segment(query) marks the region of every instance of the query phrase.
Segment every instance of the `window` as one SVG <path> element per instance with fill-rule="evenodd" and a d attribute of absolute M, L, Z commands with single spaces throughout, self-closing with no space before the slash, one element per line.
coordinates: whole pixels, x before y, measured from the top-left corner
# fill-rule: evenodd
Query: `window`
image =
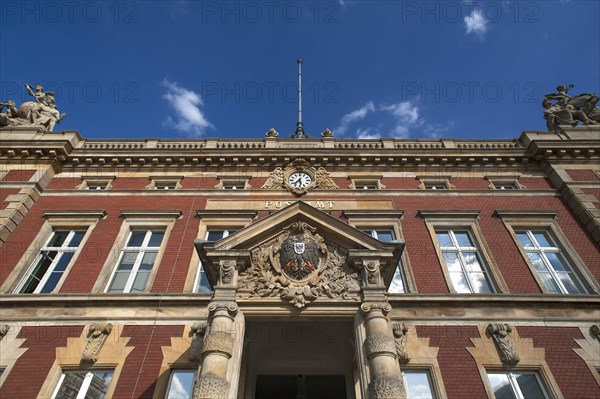
<path fill-rule="evenodd" d="M 369 190 L 374 190 L 385 189 L 386 187 L 381 181 L 382 175 L 367 174 L 361 174 L 357 175 L 347 175 L 352 181 L 348 188 L 352 189 Z"/>
<path fill-rule="evenodd" d="M 439 183 L 433 182 L 424 183 L 425 189 L 432 190 L 443 190 L 448 189 L 448 188 L 445 182 L 437 182 Z"/>
<path fill-rule="evenodd" d="M 451 176 L 427 175 L 423 176 L 416 176 L 420 180 L 420 184 L 418 185 L 418 189 L 425 190 L 443 190 L 454 189 L 456 188 L 450 181 Z"/>
<path fill-rule="evenodd" d="M 154 190 L 175 190 L 181 188 L 180 181 L 183 177 L 181 176 L 150 176 L 151 182 L 144 188 Z"/>
<path fill-rule="evenodd" d="M 87 230 L 76 230 L 58 229 L 53 231 L 50 237 L 41 249 L 39 254 L 35 259 L 31 267 L 21 284 L 17 288 L 16 292 L 21 293 L 48 293 L 53 291 L 56 287 L 78 248 Z"/>
<path fill-rule="evenodd" d="M 214 186 L 215 189 L 236 190 L 246 190 L 251 188 L 251 187 L 248 181 L 252 176 L 241 176 L 229 177 L 225 176 L 223 177 L 219 177 L 219 183 Z"/>
<path fill-rule="evenodd" d="M 403 371 L 402 374 L 404 384 L 406 392 L 406 399 L 432 399 L 435 397 L 433 393 L 431 378 L 428 371 L 420 371 L 416 370 L 414 371 L 408 370 L 410 371 Z"/>
<path fill-rule="evenodd" d="M 164 234 L 164 230 L 149 230 L 132 230 L 129 234 L 126 244 L 121 253 L 116 270 L 106 291 L 109 292 L 144 292 L 162 242 Z"/>
<path fill-rule="evenodd" d="M 492 293 L 493 289 L 480 256 L 469 231 L 465 230 L 436 230 L 436 236 L 441 253 L 455 291 L 459 293 Z"/>
<path fill-rule="evenodd" d="M 193 388 L 195 377 L 195 371 L 189 370 L 172 370 L 170 374 L 169 383 L 166 394 L 165 399 L 192 399 Z"/>
<path fill-rule="evenodd" d="M 561 250 L 556 241 L 547 230 L 527 230 L 516 230 L 515 232 L 522 249 L 524 250 L 531 263 L 540 277 L 546 289 L 551 293 L 566 294 L 573 294 L 586 293 L 586 291 Z"/>
<path fill-rule="evenodd" d="M 405 277 L 402 265 L 402 261 L 400 260 L 395 270 L 391 283 L 389 287 L 388 292 L 395 293 L 403 293 L 407 292 L 406 288 L 407 286 Z M 362 231 L 383 242 L 390 242 L 396 239 L 393 229 L 388 229 L 375 228 L 371 229 L 362 229 Z"/>
<path fill-rule="evenodd" d="M 86 190 L 108 190 L 112 188 L 112 182 L 115 178 L 115 176 L 82 176 L 83 182 L 75 188 Z"/>
<path fill-rule="evenodd" d="M 496 399 L 547 399 L 548 397 L 537 373 L 533 372 L 506 373 L 500 372 L 488 372 L 487 374 Z"/>
<path fill-rule="evenodd" d="M 103 190 L 107 189 L 107 185 L 102 183 L 89 183 L 86 188 L 86 189 L 91 190 Z"/>
<path fill-rule="evenodd" d="M 518 176 L 513 178 L 509 178 L 501 176 L 487 175 L 486 178 L 490 183 L 488 187 L 489 189 L 504 190 L 515 190 L 526 189 L 526 187 L 518 181 Z"/>
<path fill-rule="evenodd" d="M 57 387 L 52 397 L 54 399 L 103 399 L 111 382 L 113 374 L 112 371 L 91 370 L 93 371 L 84 371 L 64 372 L 61 377 Z"/>
<path fill-rule="evenodd" d="M 213 291 L 201 262 L 200 262 L 198 270 L 198 275 L 196 279 L 195 287 L 194 292 L 201 293 L 209 293 Z M 239 229 L 234 229 L 230 228 L 228 229 L 208 229 L 206 235 L 206 240 L 212 242 L 220 240 L 228 236 Z"/>

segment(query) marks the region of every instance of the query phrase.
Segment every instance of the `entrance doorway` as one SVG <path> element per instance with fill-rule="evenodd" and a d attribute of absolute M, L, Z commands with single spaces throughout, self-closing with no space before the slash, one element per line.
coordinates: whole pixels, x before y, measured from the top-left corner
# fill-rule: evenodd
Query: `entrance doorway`
<path fill-rule="evenodd" d="M 299 399 L 346 399 L 345 375 L 304 375 L 300 374 L 298 375 L 257 375 L 255 399 L 280 399 L 284 398 Z"/>
<path fill-rule="evenodd" d="M 243 398 L 270 399 L 351 399 L 356 398 L 357 375 L 355 364 L 355 353 L 352 322 L 336 322 L 310 321 L 302 322 L 280 321 L 247 321 L 245 331 L 244 347 L 239 392 L 243 392 Z"/>

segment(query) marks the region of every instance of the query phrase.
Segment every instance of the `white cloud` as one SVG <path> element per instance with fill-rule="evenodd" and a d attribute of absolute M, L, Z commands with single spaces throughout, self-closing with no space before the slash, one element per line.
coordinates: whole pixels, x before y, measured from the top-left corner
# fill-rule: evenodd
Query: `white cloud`
<path fill-rule="evenodd" d="M 172 82 L 165 79 L 160 84 L 167 89 L 167 93 L 162 96 L 175 111 L 175 117 L 168 116 L 163 123 L 163 126 L 174 128 L 182 132 L 195 136 L 201 136 L 209 129 L 214 129 L 214 127 L 207 119 L 202 109 L 203 103 L 201 95 L 191 90 L 186 89 L 182 87 L 176 82 Z"/>
<path fill-rule="evenodd" d="M 333 131 L 340 135 L 344 135 L 347 131 L 350 124 L 354 122 L 365 118 L 368 113 L 375 111 L 375 106 L 371 100 L 362 107 L 347 114 L 343 116 L 338 127 Z"/>
<path fill-rule="evenodd" d="M 466 35 L 473 34 L 477 36 L 483 40 L 488 29 L 487 22 L 480 9 L 474 9 L 469 16 L 464 17 L 464 19 L 466 30 Z"/>
<path fill-rule="evenodd" d="M 358 129 L 356 133 L 356 137 L 359 139 L 379 139 L 381 138 L 381 134 L 376 132 L 373 132 L 373 130 L 369 128 L 365 128 L 367 129 Z"/>
<path fill-rule="evenodd" d="M 422 125 L 423 121 L 419 120 L 419 107 L 407 101 L 397 103 L 381 107 L 381 110 L 389 112 L 394 116 L 396 124 L 392 132 L 399 138 L 404 138 L 408 137 L 409 127 L 414 127 Z"/>

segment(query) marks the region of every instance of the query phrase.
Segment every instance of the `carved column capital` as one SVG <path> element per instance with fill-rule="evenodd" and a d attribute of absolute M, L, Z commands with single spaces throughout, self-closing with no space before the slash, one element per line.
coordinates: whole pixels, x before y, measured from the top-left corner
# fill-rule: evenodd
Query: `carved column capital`
<path fill-rule="evenodd" d="M 388 313 L 392 310 L 392 306 L 389 303 L 385 302 L 365 302 L 361 304 L 361 310 L 362 312 L 367 314 L 374 311 L 379 311 L 383 313 L 384 315 Z"/>
<path fill-rule="evenodd" d="M 83 362 L 95 363 L 97 360 L 101 349 L 108 336 L 112 330 L 113 325 L 110 323 L 93 323 L 88 326 L 88 330 L 86 344 L 81 358 Z"/>
<path fill-rule="evenodd" d="M 216 312 L 222 311 L 226 311 L 231 317 L 235 317 L 239 309 L 237 303 L 232 301 L 225 301 L 221 302 L 213 301 L 207 307 L 208 311 L 212 314 Z"/>
<path fill-rule="evenodd" d="M 407 363 L 410 359 L 408 351 L 407 340 L 408 327 L 403 323 L 393 323 L 393 332 L 395 340 L 395 345 L 396 351 L 398 358 L 401 363 Z"/>
<path fill-rule="evenodd" d="M 502 362 L 508 365 L 514 365 L 518 363 L 520 359 L 510 335 L 512 331 L 512 327 L 505 323 L 492 323 L 487 326 L 487 332 L 491 335 L 498 350 Z"/>
<path fill-rule="evenodd" d="M 190 332 L 190 336 L 192 337 L 192 342 L 188 354 L 188 358 L 192 361 L 199 361 L 201 358 L 202 350 L 202 346 L 205 333 L 207 326 L 207 322 L 199 322 L 192 325 Z"/>

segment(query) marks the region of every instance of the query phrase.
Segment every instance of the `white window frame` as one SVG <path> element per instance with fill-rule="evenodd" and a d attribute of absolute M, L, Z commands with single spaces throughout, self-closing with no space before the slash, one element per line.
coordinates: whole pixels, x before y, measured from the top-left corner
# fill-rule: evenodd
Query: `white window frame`
<path fill-rule="evenodd" d="M 196 278 L 194 282 L 193 293 L 208 294 L 213 292 L 215 288 L 211 287 L 209 293 L 203 293 L 199 291 L 199 287 L 198 285 L 201 281 L 202 275 L 206 273 L 202 264 L 201 260 L 199 260 L 198 269 L 196 276 Z M 203 239 L 208 240 L 209 233 L 216 231 L 223 231 L 223 236 L 220 238 L 223 239 L 227 237 L 234 232 L 241 228 L 223 228 L 221 227 L 217 228 L 213 228 L 209 227 L 206 229 L 205 238 Z"/>
<path fill-rule="evenodd" d="M 506 228 L 512 237 L 514 242 L 543 294 L 560 295 L 585 295 L 600 292 L 600 285 L 596 280 L 560 228 L 556 219 L 557 212 L 551 210 L 547 211 L 541 210 L 495 210 L 494 215 L 501 218 Z M 567 294 L 551 292 L 546 286 L 517 237 L 517 232 L 525 230 L 540 231 L 544 231 L 548 232 L 551 238 L 570 268 L 582 288 L 584 292 L 577 294 Z"/>
<path fill-rule="evenodd" d="M 77 254 L 87 233 L 87 228 L 74 228 L 70 229 L 64 228 L 55 228 L 41 249 L 15 290 L 14 293 L 19 294 L 39 294 L 46 284 L 60 261 L 65 252 L 69 252 L 73 253 L 73 256 L 63 271 L 59 280 L 51 292 L 55 292 L 65 277 L 69 266 L 74 262 L 75 254 Z M 47 251 L 56 251 L 57 254 L 45 273 L 39 281 L 35 290 L 31 293 L 23 293 L 21 292 L 36 267 L 43 257 L 42 253 Z M 48 246 L 54 237 L 57 231 L 66 231 L 69 230 L 67 237 L 64 242 L 60 247 L 52 247 Z M 72 247 L 68 246 L 78 230 L 84 233 L 82 239 L 77 247 Z"/>
<path fill-rule="evenodd" d="M 432 398 L 435 399 L 438 397 L 437 392 L 435 388 L 435 384 L 433 380 L 432 374 L 429 369 L 406 368 L 402 368 L 401 372 L 406 395 L 407 398 L 410 399 L 408 395 L 408 382 L 406 376 L 407 373 L 422 373 L 426 374 L 428 380 L 430 391 L 432 394 Z"/>
<path fill-rule="evenodd" d="M 104 369 L 94 369 L 88 371 L 79 389 L 78 396 L 77 394 L 76 399 L 85 399 L 87 392 L 88 391 L 95 372 L 111 372 L 111 380 L 110 384 L 106 388 L 107 392 L 109 391 L 110 387 L 113 383 L 114 374 L 114 370 Z M 73 373 L 82 373 L 86 370 L 63 370 L 63 371 L 51 398 L 54 399 L 61 399 L 56 397 L 65 378 L 66 374 Z"/>
<path fill-rule="evenodd" d="M 444 256 L 445 253 L 451 253 L 456 254 L 462 273 L 469 288 L 470 292 L 459 292 L 462 294 L 482 294 L 474 291 L 473 284 L 470 277 L 472 272 L 469 272 L 466 263 L 464 252 L 471 254 L 474 253 L 481 266 L 481 271 L 484 275 L 490 289 L 491 293 L 495 293 L 495 289 L 493 281 L 490 277 L 490 274 L 477 245 L 477 241 L 469 229 L 460 228 L 443 228 L 439 227 L 435 229 L 436 235 L 447 232 L 453 245 L 449 247 L 448 246 L 442 247 L 438 240 L 437 244 L 442 256 L 442 260 L 449 275 L 451 274 Z M 455 232 L 466 232 L 474 246 L 468 247 L 461 247 L 456 238 Z M 456 289 L 456 287 L 453 287 L 455 292 L 459 293 Z"/>
<path fill-rule="evenodd" d="M 544 383 L 538 372 L 534 371 L 522 370 L 524 371 L 516 370 L 515 372 L 511 371 L 490 370 L 486 370 L 487 381 L 490 385 L 492 394 L 493 394 L 494 390 L 491 382 L 489 378 L 489 374 L 501 374 L 507 376 L 514 395 L 519 399 L 526 399 L 523 395 L 519 386 L 516 380 L 516 374 L 530 374 L 534 375 L 542 392 L 545 396 L 545 399 L 549 399 L 548 393 Z"/>
<path fill-rule="evenodd" d="M 419 210 L 418 215 L 424 218 L 436 251 L 440 265 L 448 286 L 450 293 L 464 295 L 490 295 L 496 293 L 509 293 L 509 289 L 505 282 L 493 257 L 479 226 L 477 222 L 479 211 L 467 210 Z M 491 293 L 459 293 L 455 289 L 443 256 L 437 237 L 437 232 L 442 230 L 455 230 L 468 231 L 473 242 L 478 251 L 479 257 L 483 270 L 486 274 L 486 278 L 491 284 Z"/>
<path fill-rule="evenodd" d="M 105 290 L 106 293 L 130 293 L 138 273 L 143 259 L 146 253 L 157 253 L 155 259 L 143 292 L 148 291 L 148 285 L 150 282 L 150 277 L 153 273 L 157 262 L 158 254 L 163 246 L 166 233 L 163 229 L 154 228 L 140 229 L 135 228 L 130 230 L 130 231 L 121 252 Z M 116 276 L 120 264 L 125 254 L 137 252 L 136 258 L 133 264 L 123 291 L 116 292 L 111 292 L 110 288 Z M 134 232 L 142 231 L 145 230 L 145 235 L 142 244 L 138 247 L 128 247 L 127 244 Z M 152 236 L 152 234 L 159 231 L 163 233 L 163 238 L 159 247 L 150 247 L 148 244 Z"/>
<path fill-rule="evenodd" d="M 171 369 L 169 373 L 169 379 L 168 381 L 167 388 L 164 394 L 164 398 L 167 398 L 167 396 L 170 390 L 172 384 L 172 380 L 174 375 L 179 372 L 184 373 L 193 373 L 194 375 L 194 381 L 197 377 L 196 372 L 196 370 L 188 369 Z M 190 399 L 193 397 L 193 391 L 194 387 L 192 383 L 192 385 L 190 395 Z"/>

